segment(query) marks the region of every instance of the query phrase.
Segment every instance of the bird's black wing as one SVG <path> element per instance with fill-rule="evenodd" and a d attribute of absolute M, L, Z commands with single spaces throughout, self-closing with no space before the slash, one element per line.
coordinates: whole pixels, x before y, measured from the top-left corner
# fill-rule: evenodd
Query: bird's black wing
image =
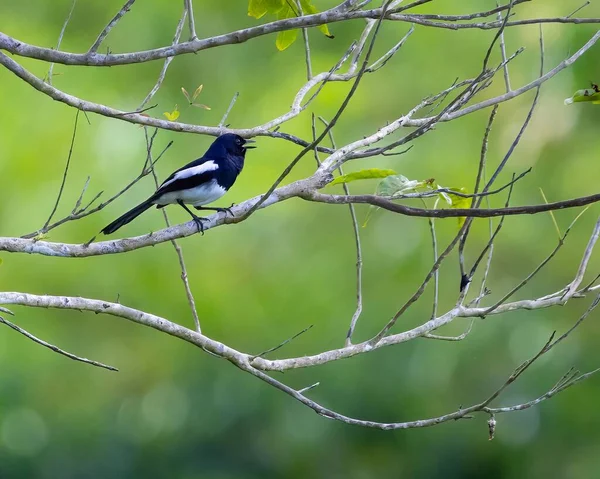
<path fill-rule="evenodd" d="M 153 198 L 157 198 L 166 193 L 184 190 L 196 187 L 204 183 L 208 183 L 215 178 L 215 174 L 219 167 L 218 163 L 214 161 L 209 157 L 203 157 L 189 163 L 172 173 L 161 185 L 153 196 Z"/>

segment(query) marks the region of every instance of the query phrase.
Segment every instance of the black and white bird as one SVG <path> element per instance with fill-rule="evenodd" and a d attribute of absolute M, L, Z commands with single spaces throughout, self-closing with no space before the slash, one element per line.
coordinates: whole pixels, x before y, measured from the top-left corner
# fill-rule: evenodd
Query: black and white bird
<path fill-rule="evenodd" d="M 230 208 L 208 207 L 203 206 L 222 197 L 232 186 L 243 168 L 247 149 L 256 147 L 247 145 L 255 141 L 246 139 L 234 134 L 224 134 L 216 139 L 202 157 L 193 161 L 171 174 L 160 186 L 152 196 L 105 227 L 101 232 L 107 235 L 112 233 L 130 222 L 155 204 L 159 209 L 171 204 L 178 204 L 186 210 L 192 217 L 201 233 L 204 229 L 202 222 L 203 218 L 196 216 L 185 204 L 191 205 L 197 210 L 208 210 L 231 213 Z"/>

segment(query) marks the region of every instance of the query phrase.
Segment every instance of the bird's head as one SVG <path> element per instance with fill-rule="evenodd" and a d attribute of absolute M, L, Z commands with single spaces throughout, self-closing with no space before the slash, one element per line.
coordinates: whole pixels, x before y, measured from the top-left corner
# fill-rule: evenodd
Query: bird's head
<path fill-rule="evenodd" d="M 244 156 L 247 149 L 254 148 L 256 147 L 248 145 L 255 142 L 252 140 L 245 139 L 238 135 L 228 133 L 221 136 L 217 138 L 213 144 L 213 146 L 224 149 L 228 154 L 236 156 Z"/>

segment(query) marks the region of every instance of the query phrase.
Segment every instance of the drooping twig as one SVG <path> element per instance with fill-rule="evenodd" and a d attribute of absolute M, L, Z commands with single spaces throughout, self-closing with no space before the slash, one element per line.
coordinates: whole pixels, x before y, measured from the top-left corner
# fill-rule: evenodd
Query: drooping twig
<path fill-rule="evenodd" d="M 171 242 L 177 255 L 181 271 L 181 277 L 186 295 L 192 314 L 195 325 L 195 328 L 198 333 L 201 333 L 201 327 L 194 297 L 189 284 L 188 276 L 182 249 L 176 240 L 174 238 Z M 150 170 L 153 177 L 156 188 L 157 190 L 160 185 L 154 166 L 154 162 L 152 160 L 152 141 L 149 139 L 147 129 L 144 129 L 147 146 L 147 157 L 146 164 L 150 166 Z M 167 228 L 170 228 L 170 222 L 165 208 L 163 207 L 162 212 Z M 156 135 L 157 131 L 156 129 L 152 138 Z"/>
<path fill-rule="evenodd" d="M 356 307 L 352 317 L 349 329 L 346 336 L 345 345 L 348 346 L 352 344 L 352 338 L 358 320 L 362 312 L 363 307 L 362 288 L 362 271 L 363 265 L 362 252 L 358 222 L 354 205 L 350 204 L 349 209 L 352 222 L 356 252 Z M 333 149 L 337 151 L 337 147 L 331 127 L 328 132 L 329 138 Z M 350 194 L 349 186 L 345 183 L 342 183 L 343 189 L 346 195 Z M 319 117 L 320 121 L 328 128 L 329 124 L 323 117 Z M 344 174 L 341 165 L 338 169 L 340 176 Z"/>
<path fill-rule="evenodd" d="M 55 352 L 71 359 L 95 366 L 113 371 L 118 371 L 118 369 L 114 367 L 95 361 L 80 357 L 59 348 L 33 335 L 22 328 L 0 316 L 0 322 L 35 342 Z"/>

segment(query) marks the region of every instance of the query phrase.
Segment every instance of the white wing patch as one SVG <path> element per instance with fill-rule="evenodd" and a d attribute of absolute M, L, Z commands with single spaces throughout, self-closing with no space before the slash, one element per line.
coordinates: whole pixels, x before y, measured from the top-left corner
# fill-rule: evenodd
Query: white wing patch
<path fill-rule="evenodd" d="M 187 178 L 195 175 L 199 175 L 205 172 L 217 170 L 219 165 L 212 161 L 208 161 L 200 165 L 182 170 L 176 173 L 174 177 L 162 184 L 161 187 L 166 186 L 177 180 Z"/>

